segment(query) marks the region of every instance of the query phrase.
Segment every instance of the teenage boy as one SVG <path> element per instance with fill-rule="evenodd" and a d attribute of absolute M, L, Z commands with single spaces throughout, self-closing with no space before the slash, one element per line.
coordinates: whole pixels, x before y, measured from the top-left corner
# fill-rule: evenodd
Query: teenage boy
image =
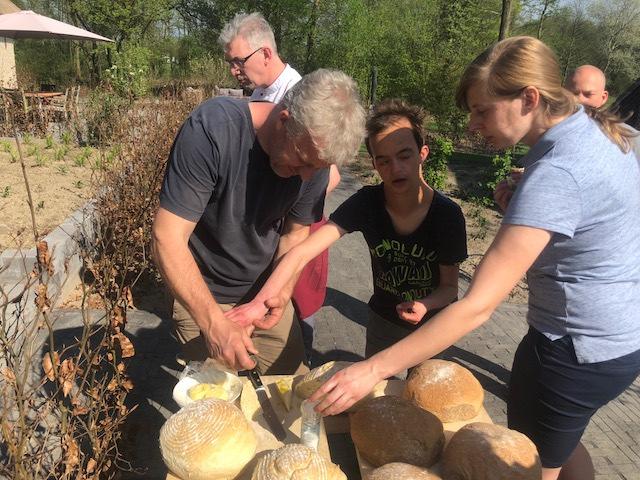
<path fill-rule="evenodd" d="M 287 253 L 253 301 L 227 312 L 227 317 L 243 325 L 251 323 L 267 326 L 278 323 L 283 307 L 289 300 L 293 283 L 306 263 L 346 233 L 361 231 L 369 247 L 372 265 L 374 291 L 369 303 L 369 321 L 367 327 L 366 356 L 371 356 L 407 336 L 441 309 L 456 299 L 458 291 L 458 266 L 467 256 L 465 222 L 459 206 L 427 184 L 422 176 L 422 165 L 429 152 L 423 132 L 424 111 L 400 100 L 387 100 L 376 107 L 367 123 L 367 148 L 383 183 L 364 187 L 344 202 L 330 217 L 329 222 Z"/>

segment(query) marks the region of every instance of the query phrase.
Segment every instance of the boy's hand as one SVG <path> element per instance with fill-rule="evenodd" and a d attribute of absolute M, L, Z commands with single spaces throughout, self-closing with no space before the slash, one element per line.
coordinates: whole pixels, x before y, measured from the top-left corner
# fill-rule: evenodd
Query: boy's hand
<path fill-rule="evenodd" d="M 415 325 L 420 322 L 420 321 L 428 311 L 427 307 L 421 302 L 417 301 L 410 301 L 401 303 L 396 306 L 396 310 L 400 319 L 412 324 Z"/>

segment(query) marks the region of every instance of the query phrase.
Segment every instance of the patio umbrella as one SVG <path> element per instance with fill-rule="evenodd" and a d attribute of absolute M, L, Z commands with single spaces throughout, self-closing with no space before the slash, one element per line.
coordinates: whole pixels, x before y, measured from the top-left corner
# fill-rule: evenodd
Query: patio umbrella
<path fill-rule="evenodd" d="M 37 14 L 32 11 L 27 10 L 9 13 L 0 16 L 0 37 L 5 37 L 17 39 L 21 38 L 44 39 L 90 40 L 112 42 L 112 40 L 77 27 L 53 19 L 42 15 Z"/>

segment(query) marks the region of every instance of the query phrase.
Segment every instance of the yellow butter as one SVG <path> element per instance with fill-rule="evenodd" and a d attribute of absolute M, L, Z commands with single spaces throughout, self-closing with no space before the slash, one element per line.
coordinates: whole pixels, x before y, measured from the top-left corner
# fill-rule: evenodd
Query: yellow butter
<path fill-rule="evenodd" d="M 209 383 L 202 383 L 196 385 L 192 387 L 187 391 L 188 395 L 192 400 L 196 400 L 212 398 L 227 400 L 228 396 L 226 391 L 222 385 L 213 384 Z"/>
<path fill-rule="evenodd" d="M 292 382 L 293 378 L 289 377 L 287 378 L 283 378 L 276 381 L 276 386 L 281 399 L 283 403 L 287 410 L 291 410 L 292 396 Z"/>

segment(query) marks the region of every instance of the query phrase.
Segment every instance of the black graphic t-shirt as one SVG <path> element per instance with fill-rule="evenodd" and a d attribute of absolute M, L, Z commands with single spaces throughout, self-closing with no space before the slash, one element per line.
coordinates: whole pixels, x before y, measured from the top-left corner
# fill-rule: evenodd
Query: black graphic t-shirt
<path fill-rule="evenodd" d="M 329 219 L 347 232 L 361 231 L 368 245 L 371 257 L 374 292 L 368 304 L 374 312 L 388 320 L 409 329 L 414 329 L 436 314 L 437 310 L 428 312 L 418 325 L 414 326 L 398 317 L 396 310 L 396 304 L 426 297 L 440 285 L 439 265 L 452 265 L 462 262 L 467 256 L 465 222 L 460 206 L 436 191 L 430 208 L 425 218 L 415 231 L 407 235 L 398 234 L 385 207 L 383 184 L 372 186 L 365 186 L 339 206 Z"/>

